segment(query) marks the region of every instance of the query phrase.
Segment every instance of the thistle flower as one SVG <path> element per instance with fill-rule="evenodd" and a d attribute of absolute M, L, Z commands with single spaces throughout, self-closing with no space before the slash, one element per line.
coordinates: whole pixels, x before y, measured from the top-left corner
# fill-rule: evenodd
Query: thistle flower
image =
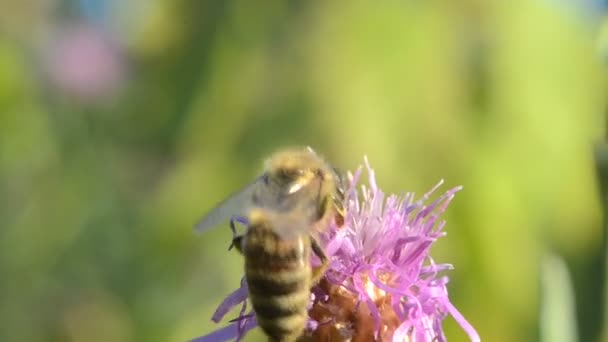
<path fill-rule="evenodd" d="M 434 341 L 446 341 L 441 324 L 449 313 L 454 318 L 474 342 L 481 341 L 476 331 L 449 301 L 446 285 L 449 278 L 441 273 L 454 267 L 449 264 L 436 264 L 429 254 L 429 250 L 434 241 L 445 235 L 443 228 L 446 221 L 437 221 L 461 186 L 451 189 L 429 204 L 425 204 L 443 181 L 438 184 L 418 200 L 414 200 L 414 193 L 408 193 L 403 196 L 392 195 L 387 197 L 377 186 L 373 169 L 365 159 L 368 176 L 368 186 L 358 185 L 362 170 L 361 166 L 354 174 L 349 174 L 350 184 L 346 194 L 346 204 L 347 214 L 344 226 L 339 228 L 333 225 L 320 238 L 331 261 L 324 278 L 311 291 L 309 318 L 306 334 L 314 340 L 325 341 Z M 233 308 L 240 305 L 240 314 L 225 327 L 205 336 L 197 338 L 191 342 L 224 341 L 234 339 L 238 341 L 250 330 L 256 326 L 255 313 L 247 310 L 248 289 L 244 278 L 240 286 L 221 303 L 212 318 L 217 324 Z"/>

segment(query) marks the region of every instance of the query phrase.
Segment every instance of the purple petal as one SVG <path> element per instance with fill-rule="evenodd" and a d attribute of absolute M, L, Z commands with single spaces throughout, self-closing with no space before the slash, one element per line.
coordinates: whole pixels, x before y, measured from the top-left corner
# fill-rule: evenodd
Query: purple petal
<path fill-rule="evenodd" d="M 422 198 L 416 202 L 419 203 L 421 205 L 429 199 L 432 193 L 434 193 L 444 182 L 444 180 L 442 178 L 431 190 L 424 194 Z"/>
<path fill-rule="evenodd" d="M 341 247 L 344 240 L 345 239 L 343 231 L 341 230 L 334 236 L 332 240 L 330 240 L 325 249 L 327 255 L 330 256 L 334 255 Z"/>
<path fill-rule="evenodd" d="M 219 342 L 232 340 L 236 338 L 238 334 L 238 328 L 236 324 L 230 324 L 230 325 L 215 331 L 207 335 L 196 338 L 191 340 L 190 342 Z"/>
<path fill-rule="evenodd" d="M 223 301 L 212 316 L 212 320 L 216 323 L 220 322 L 222 319 L 232 308 L 240 303 L 245 302 L 248 296 L 248 292 L 247 285 L 244 278 L 242 278 L 241 283 L 241 287 L 233 292 L 227 297 Z"/>
<path fill-rule="evenodd" d="M 435 338 L 437 342 L 447 342 L 447 339 L 446 339 L 442 329 L 441 323 L 439 320 L 435 320 L 433 323 L 433 330 L 435 334 Z"/>
<path fill-rule="evenodd" d="M 377 185 L 375 179 L 375 173 L 373 169 L 371 167 L 368 160 L 367 155 L 366 157 L 365 155 L 364 160 L 368 173 L 368 181 L 372 192 L 376 192 L 377 190 Z"/>
<path fill-rule="evenodd" d="M 238 325 L 236 342 L 237 342 L 241 341 L 244 336 L 252 329 L 257 326 L 257 321 L 255 316 L 254 314 L 251 318 L 247 318 L 242 322 L 237 323 Z"/>
<path fill-rule="evenodd" d="M 385 284 L 377 278 L 376 274 L 377 270 L 373 270 L 369 272 L 369 278 L 372 283 L 381 290 L 388 292 L 394 295 L 406 295 L 408 291 L 407 289 L 394 288 Z"/>
<path fill-rule="evenodd" d="M 455 307 L 446 299 L 444 303 L 443 303 L 446 308 L 451 315 L 456 321 L 463 329 L 468 335 L 471 341 L 472 342 L 480 342 L 481 340 L 477 332 Z"/>
<path fill-rule="evenodd" d="M 375 322 L 375 336 L 377 339 L 380 328 L 380 314 L 378 309 L 373 301 L 368 294 L 361 278 L 361 273 L 354 275 L 354 284 L 360 298 L 364 298 L 363 299 L 366 303 Z"/>
<path fill-rule="evenodd" d="M 412 327 L 411 322 L 410 322 L 406 320 L 402 323 L 400 325 L 395 331 L 393 334 L 393 342 L 403 342 L 407 336 L 410 328 Z"/>

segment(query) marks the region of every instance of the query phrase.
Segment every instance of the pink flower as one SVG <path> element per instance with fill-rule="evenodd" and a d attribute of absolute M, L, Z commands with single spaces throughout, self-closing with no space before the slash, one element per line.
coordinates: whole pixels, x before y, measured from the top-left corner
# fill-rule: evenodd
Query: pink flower
<path fill-rule="evenodd" d="M 68 95 L 85 100 L 105 99 L 115 94 L 124 83 L 126 67 L 118 45 L 113 42 L 110 36 L 103 31 L 86 23 L 70 25 L 58 31 L 52 45 L 45 50 L 44 55 L 46 67 L 50 81 L 59 90 Z"/>
<path fill-rule="evenodd" d="M 345 197 L 347 213 L 344 226 L 339 228 L 332 224 L 329 230 L 321 235 L 321 239 L 331 263 L 322 281 L 312 289 L 309 312 L 310 318 L 306 333 L 316 340 L 331 341 L 368 341 L 373 340 L 390 341 L 446 341 L 442 328 L 442 322 L 449 314 L 455 319 L 474 342 L 480 341 L 479 335 L 450 302 L 447 291 L 448 278 L 444 273 L 453 267 L 449 264 L 436 264 L 429 254 L 429 250 L 435 240 L 446 235 L 443 231 L 445 221 L 438 220 L 460 187 L 449 190 L 434 201 L 427 203 L 442 181 L 417 201 L 412 192 L 401 196 L 387 196 L 377 187 L 374 173 L 366 159 L 366 167 L 368 174 L 368 186 L 358 184 L 362 171 L 360 167 L 353 175 L 349 175 L 350 185 Z M 247 283 L 243 280 L 240 287 L 225 299 L 211 319 L 218 323 L 234 306 L 241 305 L 240 315 L 227 326 L 208 335 L 192 340 L 197 342 L 239 340 L 251 329 L 256 326 L 255 313 L 247 310 Z"/>

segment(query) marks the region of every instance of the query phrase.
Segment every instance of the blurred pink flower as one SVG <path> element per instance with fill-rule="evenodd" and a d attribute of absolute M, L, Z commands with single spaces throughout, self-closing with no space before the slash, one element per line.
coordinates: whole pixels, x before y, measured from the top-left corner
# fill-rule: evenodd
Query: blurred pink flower
<path fill-rule="evenodd" d="M 125 64 L 117 45 L 112 43 L 110 37 L 101 30 L 83 23 L 71 25 L 59 31 L 52 44 L 45 54 L 45 62 L 48 74 L 53 85 L 66 94 L 85 100 L 104 99 L 115 94 L 123 83 L 125 79 Z"/>
<path fill-rule="evenodd" d="M 350 176 L 350 186 L 346 195 L 347 214 L 344 227 L 339 228 L 333 225 L 321 237 L 331 262 L 324 278 L 312 291 L 309 313 L 310 318 L 306 334 L 320 341 L 380 341 L 437 342 L 446 341 L 441 322 L 450 314 L 474 342 L 481 341 L 476 331 L 450 302 L 447 291 L 448 277 L 440 274 L 453 268 L 450 264 L 436 264 L 429 254 L 430 247 L 439 238 L 445 235 L 443 228 L 446 221 L 437 221 L 461 186 L 453 188 L 429 204 L 425 204 L 442 182 L 418 200 L 414 200 L 414 193 L 408 193 L 403 196 L 387 196 L 377 187 L 373 170 L 366 161 L 369 187 L 362 185 L 357 188 L 362 168 Z M 227 326 L 208 335 L 192 340 L 198 342 L 240 340 L 248 331 L 256 326 L 255 313 L 247 310 L 247 285 L 244 279 L 240 287 L 225 299 L 211 319 L 217 323 L 235 306 L 241 305 L 239 316 Z"/>

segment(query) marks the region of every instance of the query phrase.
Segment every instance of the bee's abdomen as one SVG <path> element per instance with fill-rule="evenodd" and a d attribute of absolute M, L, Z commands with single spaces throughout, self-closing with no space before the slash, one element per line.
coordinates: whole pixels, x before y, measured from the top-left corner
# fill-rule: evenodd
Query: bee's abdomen
<path fill-rule="evenodd" d="M 310 296 L 310 281 L 311 273 L 308 259 L 309 255 L 307 247 L 303 249 L 284 241 L 264 239 L 260 240 L 253 238 L 248 241 L 245 253 L 245 270 L 251 300 L 259 325 L 273 341 L 294 341 L 304 330 L 308 316 L 307 307 Z"/>

